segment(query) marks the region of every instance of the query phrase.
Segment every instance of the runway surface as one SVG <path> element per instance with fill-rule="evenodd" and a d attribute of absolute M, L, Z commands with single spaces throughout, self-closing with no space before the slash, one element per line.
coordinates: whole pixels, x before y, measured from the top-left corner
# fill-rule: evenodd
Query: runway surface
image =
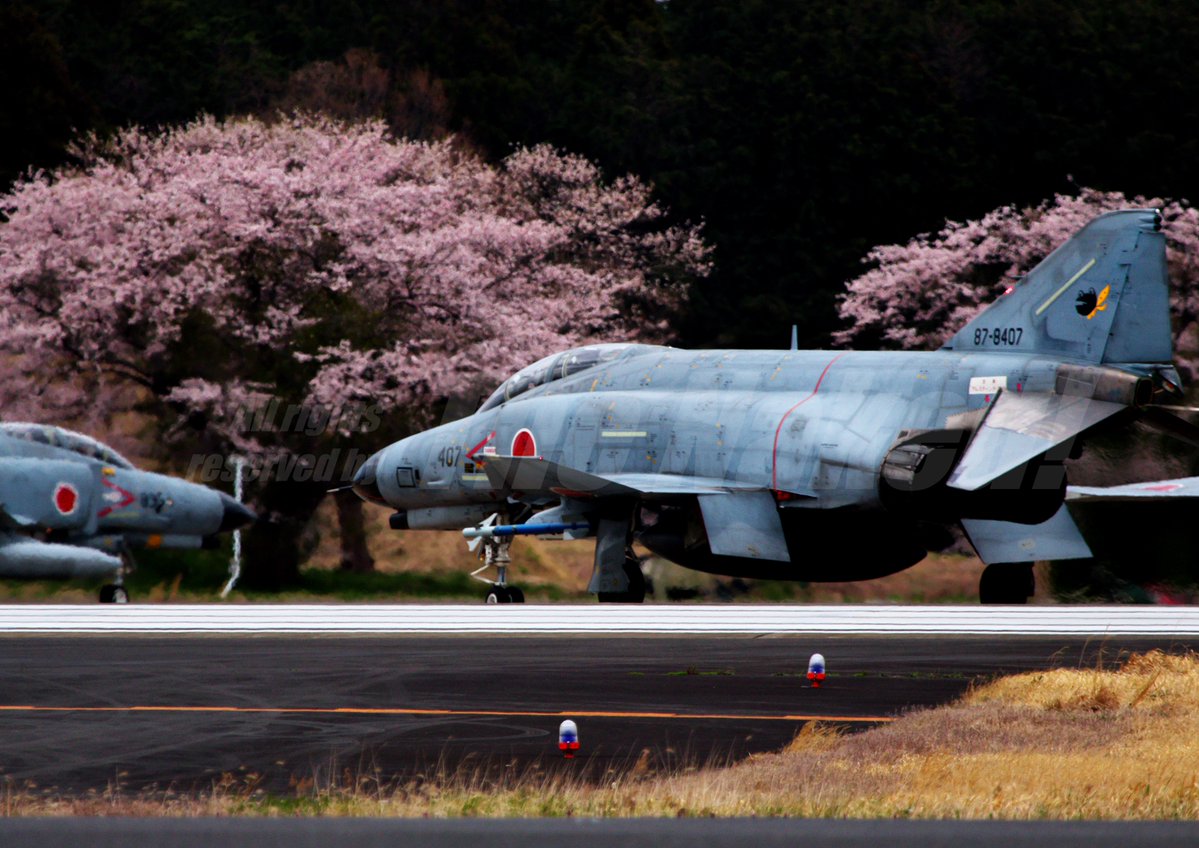
<path fill-rule="evenodd" d="M 76 635 L 0 637 L 0 774 L 16 784 L 74 792 L 118 786 L 129 791 L 206 788 L 226 777 L 283 793 L 311 779 L 318 784 L 350 775 L 376 775 L 384 781 L 421 775 L 567 769 L 589 780 L 608 780 L 640 762 L 651 769 L 736 760 L 751 752 L 780 749 L 808 720 L 823 719 L 858 729 L 886 721 L 907 709 L 951 701 L 979 676 L 1059 665 L 1092 665 L 1100 653 L 1114 660 L 1122 651 L 1190 647 L 1190 641 L 1166 637 L 827 636 L 555 636 L 439 635 L 317 636 Z M 555 750 L 561 718 L 577 720 L 583 747 L 579 759 L 565 763 Z M 805 680 L 808 657 L 817 650 L 826 656 L 831 677 L 816 691 Z"/>
<path fill-rule="evenodd" d="M 433 848 L 527 848 L 532 845 L 571 846 L 582 848 L 731 848 L 752 845 L 762 848 L 873 848 L 882 844 L 891 848 L 1039 848 L 1116 848 L 1151 845 L 1161 848 L 1191 848 L 1199 838 L 1199 826 L 1192 822 L 1132 822 L 864 821 L 751 819 L 689 820 L 634 819 L 630 820 L 373 820 L 249 819 L 147 820 L 107 819 L 0 820 L 0 843 L 9 848 L 126 848 L 131 845 L 169 845 L 173 848 L 209 848 L 213 845 L 263 848 L 390 848 L 399 844 Z"/>
<path fill-rule="evenodd" d="M 479 604 L 325 604 L 321 605 L 137 604 L 129 605 L 0 605 L 0 633 L 498 633 L 638 633 L 949 634 L 1136 635 L 1199 636 L 1199 606 L 1036 606 L 984 607 L 977 605 L 951 606 L 752 604 L 708 605 L 533 604 L 487 606 Z"/>

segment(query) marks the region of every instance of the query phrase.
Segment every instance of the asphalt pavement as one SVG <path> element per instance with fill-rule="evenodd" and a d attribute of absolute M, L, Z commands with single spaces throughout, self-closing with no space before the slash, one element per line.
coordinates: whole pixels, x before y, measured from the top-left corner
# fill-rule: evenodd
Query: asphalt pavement
<path fill-rule="evenodd" d="M 638 763 L 653 769 L 735 761 L 750 753 L 782 748 L 807 720 L 820 719 L 860 730 L 910 710 L 952 701 L 975 679 L 1022 670 L 1094 664 L 1134 649 L 1191 647 L 1189 641 L 1159 637 L 1095 638 L 987 636 L 506 636 L 486 635 L 270 636 L 4 636 L 0 646 L 0 775 L 18 786 L 66 793 L 118 787 L 126 791 L 198 789 L 230 779 L 281 792 L 310 779 L 318 784 L 366 774 L 384 781 L 459 773 L 494 776 L 507 771 L 567 769 L 589 780 L 607 780 Z M 577 721 L 582 746 L 578 759 L 564 762 L 557 750 L 557 728 L 563 717 Z M 805 677 L 809 655 L 818 651 L 827 659 L 829 676 L 823 688 L 812 689 Z"/>
<path fill-rule="evenodd" d="M 167 845 L 177 848 L 252 846 L 256 848 L 389 848 L 396 845 L 413 845 L 429 848 L 521 848 L 537 845 L 595 848 L 728 848 L 752 845 L 761 848 L 873 848 L 880 845 L 889 848 L 1015 848 L 1122 848 L 1153 845 L 1162 848 L 1190 848 L 1199 842 L 1199 826 L 1192 822 L 1157 823 L 779 820 L 722 819 L 716 820 L 560 820 L 441 820 L 192 819 L 188 820 L 53 819 L 0 821 L 0 843 L 9 848 L 126 848 L 131 845 Z"/>

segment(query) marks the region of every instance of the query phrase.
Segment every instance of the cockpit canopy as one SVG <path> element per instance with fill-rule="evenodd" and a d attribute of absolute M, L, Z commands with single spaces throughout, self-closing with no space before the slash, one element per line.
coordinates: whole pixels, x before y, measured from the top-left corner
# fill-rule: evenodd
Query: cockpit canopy
<path fill-rule="evenodd" d="M 86 435 L 62 428 L 48 425 L 12 422 L 14 423 L 0 423 L 0 433 L 12 437 L 63 449 L 119 468 L 134 469 L 133 465 L 113 449 Z"/>
<path fill-rule="evenodd" d="M 551 383 L 596 367 L 665 348 L 655 345 L 624 343 L 612 343 L 584 346 L 548 356 L 521 370 L 508 379 L 482 404 L 479 411 L 488 410 L 515 398 L 536 387 Z"/>

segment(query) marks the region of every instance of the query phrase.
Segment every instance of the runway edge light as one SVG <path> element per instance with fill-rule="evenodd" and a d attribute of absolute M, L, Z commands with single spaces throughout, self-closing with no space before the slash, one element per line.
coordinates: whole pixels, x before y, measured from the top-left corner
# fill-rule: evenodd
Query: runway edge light
<path fill-rule="evenodd" d="M 818 653 L 814 653 L 810 658 L 807 675 L 808 680 L 811 682 L 813 688 L 820 688 L 822 681 L 824 681 L 826 676 L 825 660 L 822 654 Z"/>
<path fill-rule="evenodd" d="M 574 721 L 570 720 L 564 720 L 561 724 L 559 730 L 559 748 L 563 753 L 565 758 L 572 759 L 575 753 L 579 749 L 578 732 L 577 727 Z"/>

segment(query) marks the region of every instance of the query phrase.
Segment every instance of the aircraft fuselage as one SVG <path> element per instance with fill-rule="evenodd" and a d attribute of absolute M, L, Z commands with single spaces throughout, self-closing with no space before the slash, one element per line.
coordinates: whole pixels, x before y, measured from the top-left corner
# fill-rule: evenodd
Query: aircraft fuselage
<path fill-rule="evenodd" d="M 489 454 L 541 457 L 554 463 L 596 475 L 640 473 L 721 480 L 771 491 L 777 495 L 791 562 L 715 557 L 703 546 L 687 542 L 697 517 L 675 501 L 649 507 L 656 526 L 642 527 L 640 538 L 648 547 L 686 566 L 725 574 L 810 580 L 864 579 L 908 567 L 948 539 L 944 530 L 883 508 L 879 469 L 902 431 L 944 429 L 957 417 L 985 409 L 1000 389 L 1017 393 L 1054 391 L 1062 359 L 1015 353 L 800 351 L 687 351 L 669 348 L 642 348 L 605 366 L 529 389 L 511 400 L 397 442 L 376 455 L 376 498 L 407 514 L 406 526 L 460 528 L 507 507 L 513 493 L 526 503 L 536 500 L 536 492 L 512 492 L 497 488 L 482 469 Z"/>

